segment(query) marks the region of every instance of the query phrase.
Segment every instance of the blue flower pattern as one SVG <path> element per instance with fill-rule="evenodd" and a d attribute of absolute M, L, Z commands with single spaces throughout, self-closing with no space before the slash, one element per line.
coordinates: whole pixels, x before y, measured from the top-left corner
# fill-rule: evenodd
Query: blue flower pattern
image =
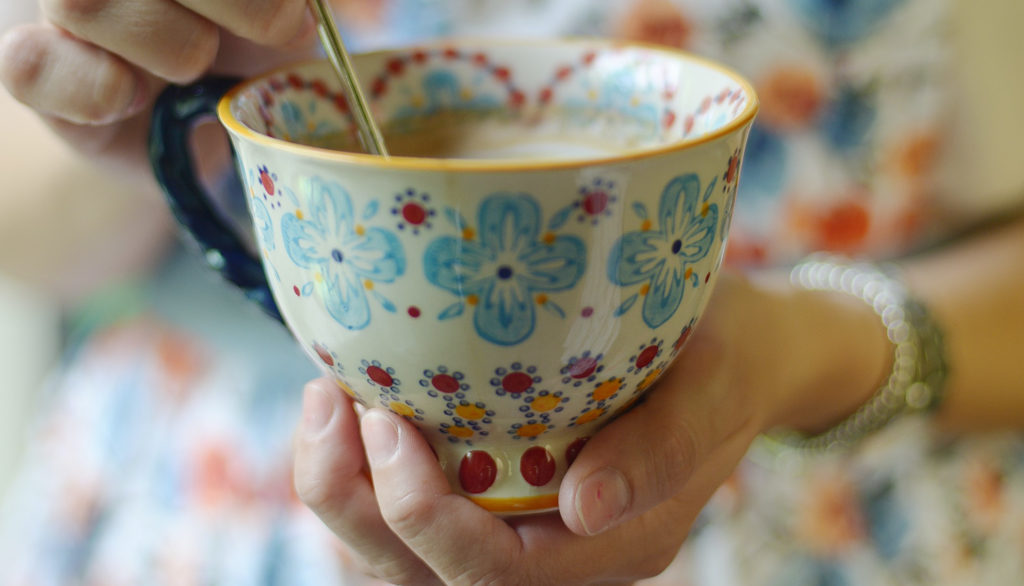
<path fill-rule="evenodd" d="M 646 282 L 649 287 L 644 296 L 642 316 L 648 327 L 656 328 L 667 322 L 677 310 L 683 299 L 686 287 L 691 281 L 687 279 L 687 268 L 705 258 L 715 241 L 719 213 L 717 204 L 706 203 L 713 193 L 717 180 L 712 180 L 702 195 L 700 179 L 695 173 L 675 177 L 664 189 L 659 206 L 658 230 L 641 230 L 627 233 L 613 246 L 608 266 L 608 276 L 614 284 L 624 288 Z M 628 310 L 636 299 L 636 294 L 627 300 L 620 312 Z"/>
<path fill-rule="evenodd" d="M 540 240 L 541 208 L 531 196 L 524 194 L 497 193 L 485 198 L 479 209 L 478 221 L 479 239 L 470 239 L 447 236 L 436 239 L 427 248 L 424 258 L 424 270 L 429 282 L 460 297 L 459 303 L 442 314 L 442 319 L 460 315 L 467 304 L 474 306 L 474 327 L 481 337 L 495 344 L 509 346 L 525 341 L 534 331 L 537 319 L 534 294 L 565 291 L 573 288 L 582 277 L 586 263 L 586 249 L 584 243 L 575 236 L 551 234 Z"/>
<path fill-rule="evenodd" d="M 295 214 L 287 214 L 282 218 L 281 227 L 284 245 L 291 260 L 299 267 L 318 271 L 322 279 L 318 286 L 329 314 L 340 324 L 351 331 L 361 329 L 369 325 L 371 317 L 369 301 L 364 283 L 392 283 L 405 272 L 406 261 L 403 249 L 395 235 L 378 227 L 358 228 L 350 196 L 339 184 L 312 177 L 306 184 L 308 218 L 301 218 Z M 393 310 L 388 304 L 384 309 Z"/>
<path fill-rule="evenodd" d="M 492 110 L 500 106 L 500 102 L 497 98 L 485 94 L 478 95 L 468 87 L 463 87 L 457 77 L 449 71 L 438 70 L 427 73 L 422 80 L 422 89 L 424 97 L 424 103 L 419 106 L 404 106 L 398 109 L 393 117 L 396 122 L 406 119 L 433 115 L 443 111 L 483 111 Z"/>
<path fill-rule="evenodd" d="M 276 250 L 272 219 L 265 203 L 259 197 L 251 197 L 251 212 L 254 220 L 254 224 L 259 232 L 261 243 L 266 250 L 271 251 Z"/>
<path fill-rule="evenodd" d="M 858 41 L 869 35 L 889 17 L 906 0 L 789 0 L 789 4 L 793 7 L 795 14 L 799 16 L 810 29 L 817 33 L 826 44 L 832 47 L 842 47 Z"/>

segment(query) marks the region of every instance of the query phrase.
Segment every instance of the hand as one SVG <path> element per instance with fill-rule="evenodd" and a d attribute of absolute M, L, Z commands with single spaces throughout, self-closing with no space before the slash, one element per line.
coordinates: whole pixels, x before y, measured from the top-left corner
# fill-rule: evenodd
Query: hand
<path fill-rule="evenodd" d="M 872 312 L 819 293 L 807 300 L 803 292 L 777 292 L 724 275 L 706 316 L 677 362 L 642 404 L 614 421 L 591 439 L 567 473 L 560 490 L 560 514 L 499 519 L 452 492 L 425 442 L 410 423 L 393 414 L 373 408 L 359 422 L 350 402 L 329 380 L 314 381 L 306 390 L 305 416 L 296 446 L 295 483 L 300 496 L 351 549 L 367 571 L 389 581 L 401 583 L 578 583 L 634 580 L 660 573 L 673 559 L 700 509 L 735 467 L 758 432 L 779 422 L 791 421 L 809 429 L 821 424 L 813 417 L 800 423 L 793 414 L 805 411 L 827 414 L 844 406 L 812 411 L 801 406 L 808 395 L 803 389 L 817 389 L 811 404 L 821 402 L 820 388 L 799 382 L 829 380 L 836 375 L 834 366 L 852 363 L 858 353 L 838 352 L 836 361 L 792 360 L 794 350 L 813 360 L 829 345 L 813 339 L 804 344 L 780 344 L 778 336 L 794 335 L 804 327 L 815 327 L 819 312 L 832 313 L 838 334 L 879 335 Z M 869 387 L 875 374 L 859 363 L 860 375 L 847 375 L 846 380 Z M 872 344 L 866 342 L 864 357 L 871 357 Z M 363 473 L 369 469 L 373 483 Z"/>
<path fill-rule="evenodd" d="M 304 0 L 40 0 L 47 23 L 27 25 L 8 31 L 0 40 L 0 80 L 16 98 L 42 115 L 70 144 L 97 158 L 146 171 L 144 140 L 148 129 L 148 110 L 165 82 L 187 83 L 212 70 L 242 75 L 271 67 L 275 62 L 307 53 L 316 35 Z"/>

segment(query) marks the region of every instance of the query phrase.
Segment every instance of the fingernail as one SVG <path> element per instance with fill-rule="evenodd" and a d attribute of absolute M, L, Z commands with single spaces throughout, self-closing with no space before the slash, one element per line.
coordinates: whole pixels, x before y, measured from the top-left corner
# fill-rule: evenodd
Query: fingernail
<path fill-rule="evenodd" d="M 336 407 L 336 403 L 326 390 L 314 383 L 305 387 L 303 401 L 303 430 L 307 436 L 315 436 L 323 432 L 333 418 Z"/>
<path fill-rule="evenodd" d="M 398 429 L 391 419 L 379 411 L 371 409 L 362 420 L 363 439 L 368 457 L 372 465 L 380 465 L 390 459 L 397 450 L 398 438 Z"/>
<path fill-rule="evenodd" d="M 613 468 L 604 468 L 592 473 L 581 482 L 577 489 L 575 502 L 577 515 L 587 535 L 595 535 L 604 531 L 614 525 L 626 510 L 631 498 L 629 486 L 621 472 Z"/>

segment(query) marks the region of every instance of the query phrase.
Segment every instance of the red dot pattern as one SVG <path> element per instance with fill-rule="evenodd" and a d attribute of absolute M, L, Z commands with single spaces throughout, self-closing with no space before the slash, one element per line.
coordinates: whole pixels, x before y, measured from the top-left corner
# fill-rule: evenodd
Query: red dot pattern
<path fill-rule="evenodd" d="M 371 366 L 366 369 L 367 376 L 375 383 L 383 387 L 391 387 L 394 383 L 392 376 L 383 369 L 376 366 Z"/>
<path fill-rule="evenodd" d="M 587 356 L 578 360 L 568 367 L 568 371 L 570 376 L 575 379 L 584 379 L 593 374 L 597 367 L 597 359 L 591 356 Z"/>
<path fill-rule="evenodd" d="M 602 191 L 596 191 L 586 195 L 583 200 L 582 205 L 585 212 L 590 215 L 598 215 L 606 210 L 609 202 L 609 198 L 608 194 Z"/>
<path fill-rule="evenodd" d="M 502 388 L 509 393 L 520 393 L 530 388 L 533 383 L 533 379 L 529 374 L 522 372 L 512 372 L 503 377 L 502 382 Z"/>
<path fill-rule="evenodd" d="M 404 205 L 402 209 L 402 216 L 405 221 L 412 225 L 418 226 L 423 224 L 427 217 L 427 212 L 421 205 L 411 202 Z"/>
<path fill-rule="evenodd" d="M 431 382 L 435 389 L 444 393 L 453 393 L 459 390 L 460 386 L 459 381 L 452 376 L 447 374 L 438 374 L 432 378 Z"/>
<path fill-rule="evenodd" d="M 333 367 L 335 363 L 333 358 L 328 350 L 318 344 L 314 345 L 314 349 L 320 359 L 328 366 Z"/>
<path fill-rule="evenodd" d="M 635 364 L 636 368 L 643 368 L 649 365 L 656 357 L 659 349 L 657 345 L 652 345 L 645 348 L 636 359 Z"/>

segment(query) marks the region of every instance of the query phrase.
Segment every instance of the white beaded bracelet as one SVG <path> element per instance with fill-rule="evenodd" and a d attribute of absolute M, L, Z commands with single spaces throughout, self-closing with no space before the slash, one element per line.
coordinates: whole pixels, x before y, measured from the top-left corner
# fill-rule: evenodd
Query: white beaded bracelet
<path fill-rule="evenodd" d="M 880 317 L 894 348 L 893 369 L 887 380 L 871 398 L 851 415 L 829 430 L 811 437 L 789 432 L 771 434 L 771 438 L 793 447 L 817 451 L 850 447 L 899 416 L 911 413 L 936 410 L 942 399 L 947 371 L 943 335 L 923 304 L 911 296 L 902 281 L 878 265 L 854 262 L 828 255 L 815 255 L 795 266 L 790 275 L 791 282 L 796 286 L 811 290 L 836 291 L 856 297 L 869 304 Z"/>

